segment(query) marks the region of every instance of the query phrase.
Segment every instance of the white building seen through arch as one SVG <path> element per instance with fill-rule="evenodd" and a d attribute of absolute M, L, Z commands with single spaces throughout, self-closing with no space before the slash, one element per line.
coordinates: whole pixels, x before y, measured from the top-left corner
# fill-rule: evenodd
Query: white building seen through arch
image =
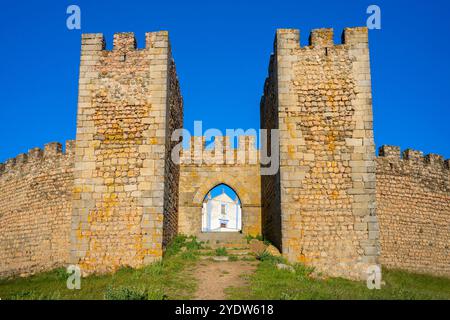
<path fill-rule="evenodd" d="M 217 187 L 216 187 L 208 194 L 203 203 L 202 210 L 202 232 L 239 232 L 242 228 L 242 215 L 241 204 L 236 194 L 234 200 L 226 193 L 224 187 L 221 193 L 215 196 L 212 195 Z M 234 193 L 229 187 L 230 193 Z"/>

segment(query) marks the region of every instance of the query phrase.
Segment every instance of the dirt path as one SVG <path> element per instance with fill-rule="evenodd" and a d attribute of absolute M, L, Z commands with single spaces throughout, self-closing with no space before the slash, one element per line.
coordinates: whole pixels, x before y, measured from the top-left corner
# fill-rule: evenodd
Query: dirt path
<path fill-rule="evenodd" d="M 247 285 L 247 281 L 241 277 L 247 274 L 252 274 L 256 269 L 257 265 L 257 261 L 229 261 L 225 262 L 203 261 L 199 261 L 192 273 L 198 282 L 198 288 L 194 298 L 196 300 L 221 300 L 226 299 L 225 289 L 231 287 L 238 287 Z"/>

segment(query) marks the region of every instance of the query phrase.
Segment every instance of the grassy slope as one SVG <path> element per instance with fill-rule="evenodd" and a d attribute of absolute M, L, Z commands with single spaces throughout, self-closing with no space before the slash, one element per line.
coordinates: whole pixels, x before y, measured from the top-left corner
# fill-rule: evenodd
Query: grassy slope
<path fill-rule="evenodd" d="M 0 299 L 105 299 L 105 294 L 114 299 L 122 299 L 126 296 L 154 299 L 190 299 L 196 290 L 197 284 L 189 270 L 195 268 L 201 246 L 195 239 L 178 236 L 168 249 L 162 262 L 155 263 L 138 270 L 127 268 L 122 269 L 112 275 L 91 276 L 82 279 L 81 290 L 67 290 L 66 285 L 67 274 L 64 269 L 60 269 L 26 278 L 20 278 L 8 280 L 0 280 Z M 295 265 L 295 274 L 285 270 L 278 270 L 275 266 L 278 260 L 270 256 L 264 256 L 256 272 L 249 278 L 249 286 L 245 287 L 227 289 L 230 299 L 390 299 L 450 299 L 450 279 L 408 273 L 401 271 L 383 270 L 383 280 L 387 284 L 380 290 L 368 290 L 365 283 L 335 278 L 324 280 L 317 280 L 310 277 L 312 270 L 301 265 Z"/>
<path fill-rule="evenodd" d="M 309 276 L 312 270 L 299 265 L 295 266 L 295 273 L 285 270 L 278 270 L 275 266 L 276 261 L 268 260 L 261 262 L 255 274 L 250 277 L 250 286 L 242 288 L 231 288 L 227 290 L 230 299 L 253 299 L 257 300 L 274 299 L 296 300 L 301 299 L 421 299 L 450 299 L 450 279 L 409 273 L 396 270 L 383 270 L 383 280 L 386 284 L 379 290 L 369 290 L 364 282 L 358 282 L 337 278 L 332 278 L 325 280 L 317 280 Z"/>
<path fill-rule="evenodd" d="M 67 290 L 66 285 L 67 274 L 64 269 L 60 269 L 26 278 L 20 278 L 8 280 L 0 280 L 0 299 L 103 299 L 108 289 L 120 289 L 125 287 L 137 291 L 148 291 L 148 297 L 154 299 L 190 299 L 196 288 L 196 282 L 185 270 L 194 264 L 197 259 L 198 244 L 184 237 L 179 237 L 166 252 L 166 255 L 162 262 L 152 264 L 141 269 L 136 270 L 129 268 L 124 268 L 112 275 L 95 275 L 81 279 L 81 290 Z M 180 252 L 183 246 L 188 248 L 185 252 Z"/>

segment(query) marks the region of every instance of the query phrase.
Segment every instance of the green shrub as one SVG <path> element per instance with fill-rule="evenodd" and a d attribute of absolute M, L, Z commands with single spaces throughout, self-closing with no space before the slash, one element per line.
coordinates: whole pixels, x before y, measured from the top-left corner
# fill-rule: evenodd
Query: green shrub
<path fill-rule="evenodd" d="M 198 241 L 196 237 L 190 237 L 189 240 L 191 241 L 187 241 L 186 240 L 185 245 L 188 251 L 189 250 L 197 250 L 202 249 L 203 246 L 201 242 Z"/>
<path fill-rule="evenodd" d="M 307 266 L 303 264 L 299 263 L 297 263 L 293 265 L 296 275 L 303 276 L 301 277 L 306 277 L 310 275 L 315 271 L 314 267 Z"/>
<path fill-rule="evenodd" d="M 155 289 L 153 290 L 149 290 L 148 292 L 147 299 L 150 300 L 166 300 L 167 298 L 168 297 L 164 294 L 163 290 L 159 289 Z"/>
<path fill-rule="evenodd" d="M 242 261 L 254 261 L 255 258 L 246 256 L 243 257 L 239 259 Z"/>
<path fill-rule="evenodd" d="M 299 294 L 295 292 L 289 290 L 281 293 L 280 300 L 299 300 Z"/>
<path fill-rule="evenodd" d="M 186 241 L 187 237 L 188 236 L 182 235 L 178 235 L 170 242 L 165 251 L 165 256 L 167 256 L 167 257 L 175 255 L 180 252 Z"/>
<path fill-rule="evenodd" d="M 268 261 L 274 264 L 279 263 L 285 263 L 285 259 L 282 257 L 276 257 L 272 255 L 266 251 L 264 251 L 264 252 L 256 254 L 256 259 L 260 260 L 261 261 Z"/>
<path fill-rule="evenodd" d="M 66 269 L 64 268 L 59 268 L 54 270 L 55 277 L 59 280 L 67 280 L 69 276 Z"/>
<path fill-rule="evenodd" d="M 187 251 L 194 251 L 198 250 L 202 248 L 202 243 L 198 241 L 196 237 L 195 236 L 177 235 L 171 242 L 167 247 L 165 251 L 165 256 L 169 257 L 177 254 L 181 252 L 182 248 L 186 248 Z"/>
<path fill-rule="evenodd" d="M 187 260 L 196 260 L 198 255 L 198 253 L 194 251 L 186 251 L 181 254 L 182 259 Z"/>
<path fill-rule="evenodd" d="M 37 294 L 32 290 L 26 290 L 15 293 L 10 299 L 13 300 L 37 300 Z"/>
<path fill-rule="evenodd" d="M 50 294 L 40 294 L 32 290 L 25 290 L 17 293 L 13 295 L 9 298 L 7 299 L 14 300 L 58 300 L 60 299 L 60 295 L 59 291 L 56 291 Z"/>
<path fill-rule="evenodd" d="M 157 261 L 153 263 L 150 263 L 152 264 L 146 266 L 142 269 L 142 273 L 146 275 L 147 276 L 158 276 L 164 273 L 164 262 L 162 261 Z"/>
<path fill-rule="evenodd" d="M 108 286 L 108 287 L 105 292 L 104 297 L 105 300 L 147 300 L 148 296 L 148 292 L 145 288 L 127 287 L 121 287 L 115 288 L 112 286 Z"/>
<path fill-rule="evenodd" d="M 238 257 L 234 255 L 230 255 L 232 256 L 229 256 L 229 261 L 238 261 Z"/>
<path fill-rule="evenodd" d="M 227 256 L 228 254 L 226 248 L 222 247 L 219 247 L 221 248 L 217 248 L 215 251 L 215 254 L 218 256 Z"/>

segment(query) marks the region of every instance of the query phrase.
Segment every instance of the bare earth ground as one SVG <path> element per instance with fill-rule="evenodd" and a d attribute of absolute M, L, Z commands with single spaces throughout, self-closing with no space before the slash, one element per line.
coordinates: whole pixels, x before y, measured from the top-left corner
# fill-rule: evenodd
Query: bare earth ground
<path fill-rule="evenodd" d="M 225 289 L 231 287 L 240 287 L 248 285 L 247 281 L 243 276 L 252 274 L 256 269 L 258 262 L 254 261 L 227 261 L 223 262 L 207 261 L 199 261 L 195 267 L 196 268 L 190 270 L 195 278 L 198 282 L 198 288 L 193 299 L 198 300 L 221 300 L 226 299 Z"/>

